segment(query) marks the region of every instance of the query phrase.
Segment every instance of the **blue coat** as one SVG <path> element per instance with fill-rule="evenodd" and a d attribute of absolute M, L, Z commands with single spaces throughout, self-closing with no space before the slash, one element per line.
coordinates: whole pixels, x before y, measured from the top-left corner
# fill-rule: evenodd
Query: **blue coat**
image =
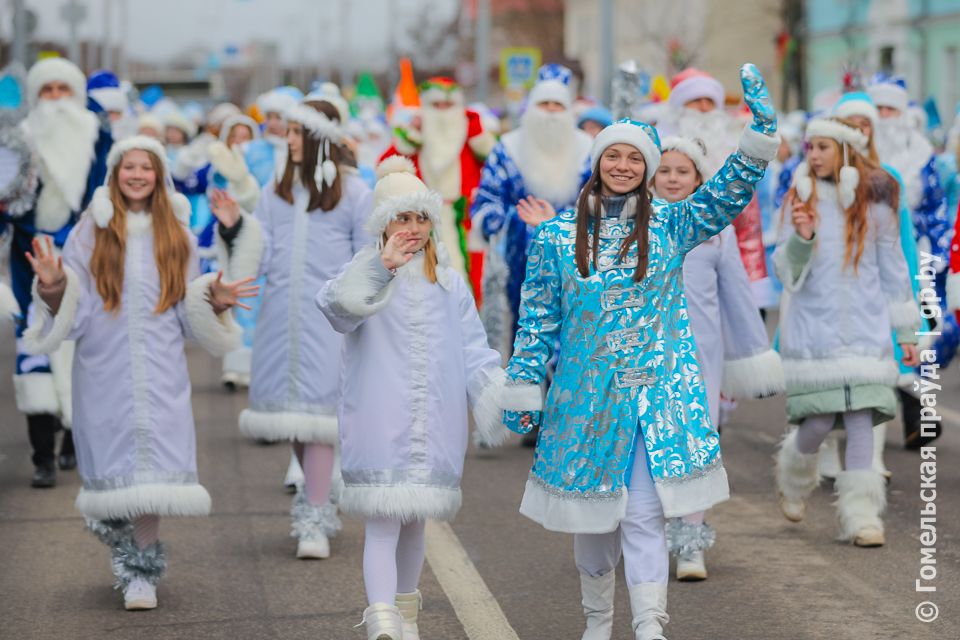
<path fill-rule="evenodd" d="M 638 425 L 646 447 L 650 469 L 667 518 L 704 510 L 729 497 L 727 479 L 721 460 L 718 435 L 709 417 L 704 385 L 697 360 L 683 290 L 683 259 L 686 253 L 730 224 L 750 200 L 768 162 L 737 152 L 730 156 L 719 172 L 688 199 L 674 204 L 655 199 L 649 229 L 649 260 L 646 278 L 635 284 L 632 279 L 638 260 L 636 243 L 621 263 L 618 256 L 622 241 L 632 230 L 633 219 L 604 218 L 600 224 L 598 267 L 585 279 L 578 274 L 574 258 L 576 212 L 571 209 L 540 225 L 530 247 L 513 356 L 508 365 L 508 393 L 504 405 L 507 410 L 536 409 L 522 401 L 537 394 L 556 344 L 561 344 L 556 374 L 547 396 L 534 462 L 520 511 L 549 529 L 579 533 L 597 533 L 615 530 L 626 511 L 626 489 Z"/>

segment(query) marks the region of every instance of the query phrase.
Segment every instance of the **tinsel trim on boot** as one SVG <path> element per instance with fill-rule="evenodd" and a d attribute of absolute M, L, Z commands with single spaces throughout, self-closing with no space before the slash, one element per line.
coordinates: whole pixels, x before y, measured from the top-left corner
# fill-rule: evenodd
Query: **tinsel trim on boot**
<path fill-rule="evenodd" d="M 141 578 L 152 585 L 156 586 L 164 575 L 166 567 L 166 558 L 164 546 L 160 543 L 156 542 L 142 549 L 138 547 L 132 537 L 122 541 L 113 555 L 112 561 L 113 569 L 116 580 L 114 587 L 119 590 L 125 589 L 134 578 Z"/>
<path fill-rule="evenodd" d="M 329 538 L 338 534 L 342 528 L 342 524 L 337 514 L 337 505 L 331 498 L 327 503 L 318 506 L 310 503 L 304 490 L 299 488 L 293 499 L 291 507 L 291 515 L 292 519 L 291 536 L 299 540 L 309 540 L 315 538 L 320 534 Z"/>
<path fill-rule="evenodd" d="M 104 544 L 111 548 L 111 551 L 118 547 L 121 541 L 127 538 L 132 538 L 133 530 L 132 523 L 127 520 L 97 520 L 89 518 L 85 518 L 85 524 L 87 529 L 92 533 Z"/>
<path fill-rule="evenodd" d="M 716 530 L 707 523 L 700 524 L 690 523 L 678 518 L 674 518 L 667 521 L 665 529 L 668 550 L 674 556 L 685 556 L 697 551 L 704 551 L 713 547 L 716 540 Z"/>

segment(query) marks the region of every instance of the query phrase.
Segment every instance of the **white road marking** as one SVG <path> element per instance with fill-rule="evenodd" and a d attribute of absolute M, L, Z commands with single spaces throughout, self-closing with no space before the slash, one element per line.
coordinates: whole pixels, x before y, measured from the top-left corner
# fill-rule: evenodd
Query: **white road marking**
<path fill-rule="evenodd" d="M 518 636 L 507 620 L 502 610 L 468 556 L 449 524 L 441 522 L 428 521 L 426 525 L 426 557 L 434 574 L 449 600 L 469 639 L 474 640 L 519 640 Z"/>

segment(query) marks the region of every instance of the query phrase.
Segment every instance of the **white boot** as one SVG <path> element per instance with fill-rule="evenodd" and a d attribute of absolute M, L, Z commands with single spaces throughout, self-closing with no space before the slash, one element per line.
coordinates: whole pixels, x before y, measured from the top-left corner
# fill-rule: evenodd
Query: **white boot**
<path fill-rule="evenodd" d="M 296 556 L 301 559 L 324 559 L 330 557 L 330 547 L 329 538 L 335 536 L 340 530 L 342 525 L 337 513 L 337 506 L 331 500 L 321 505 L 315 505 L 309 502 L 305 491 L 301 488 L 294 497 L 291 507 L 291 515 L 292 519 L 291 536 L 298 540 Z"/>
<path fill-rule="evenodd" d="M 797 429 L 793 429 L 783 439 L 776 457 L 776 467 L 775 472 L 781 511 L 786 518 L 793 522 L 800 522 L 805 515 L 806 507 L 804 501 L 819 484 L 818 465 L 818 454 L 802 454 L 796 447 Z"/>
<path fill-rule="evenodd" d="M 302 486 L 305 480 L 304 474 L 295 454 L 291 451 L 291 457 L 287 472 L 285 477 L 284 484 L 289 493 L 295 493 L 300 486 Z"/>
<path fill-rule="evenodd" d="M 677 557 L 676 576 L 679 581 L 701 581 L 706 579 L 708 574 L 705 565 L 705 555 L 703 550 L 693 551 L 686 554 L 682 554 Z"/>
<path fill-rule="evenodd" d="M 149 610 L 157 608 L 156 587 L 145 579 L 140 577 L 132 579 L 123 590 L 125 609 L 130 611 L 139 610 Z"/>
<path fill-rule="evenodd" d="M 356 626 L 365 625 L 368 640 L 403 640 L 403 633 L 401 613 L 398 607 L 385 603 L 375 603 L 364 609 L 362 622 Z"/>
<path fill-rule="evenodd" d="M 884 451 L 886 440 L 887 423 L 882 423 L 873 427 L 873 471 L 880 474 L 887 480 L 892 479 L 892 473 L 887 468 L 884 462 Z"/>
<path fill-rule="evenodd" d="M 666 640 L 662 626 L 670 621 L 666 612 L 667 596 L 667 586 L 659 583 L 642 583 L 629 588 L 631 607 L 633 616 L 632 625 L 636 640 Z"/>
<path fill-rule="evenodd" d="M 839 446 L 839 431 L 831 431 L 822 444 L 819 451 L 819 475 L 824 478 L 835 480 L 839 473 L 843 470 L 841 460 Z"/>
<path fill-rule="evenodd" d="M 402 618 L 402 636 L 403 640 L 420 640 L 417 622 L 419 610 L 422 609 L 422 596 L 420 591 L 417 590 L 411 593 L 397 593 L 395 601 Z"/>
<path fill-rule="evenodd" d="M 840 539 L 853 542 L 857 546 L 868 547 L 881 546 L 885 543 L 883 522 L 880 517 L 886 506 L 886 485 L 882 476 L 872 470 L 844 471 L 837 479 L 836 488 L 837 499 L 836 504 L 840 533 Z"/>
<path fill-rule="evenodd" d="M 610 640 L 612 632 L 616 575 L 615 569 L 602 576 L 593 577 L 580 573 L 583 612 L 586 618 L 586 627 L 581 640 Z"/>

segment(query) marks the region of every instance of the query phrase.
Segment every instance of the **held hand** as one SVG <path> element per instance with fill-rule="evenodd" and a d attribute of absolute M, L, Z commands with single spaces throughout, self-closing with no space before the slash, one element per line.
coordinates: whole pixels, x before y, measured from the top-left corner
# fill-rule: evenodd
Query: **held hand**
<path fill-rule="evenodd" d="M 49 236 L 44 236 L 43 244 L 38 237 L 34 237 L 32 244 L 33 253 L 26 252 L 25 255 L 38 279 L 39 283 L 45 286 L 57 285 L 66 277 L 62 264 L 62 258 L 55 255 L 52 241 Z"/>
<path fill-rule="evenodd" d="M 503 424 L 510 430 L 521 435 L 529 432 L 534 428 L 539 427 L 542 422 L 542 411 L 521 411 L 503 410 Z"/>
<path fill-rule="evenodd" d="M 212 193 L 209 200 L 210 207 L 212 212 L 219 222 L 226 228 L 231 228 L 236 225 L 242 215 L 238 204 L 225 190 L 215 189 Z"/>
<path fill-rule="evenodd" d="M 902 351 L 902 356 L 901 361 L 903 365 L 912 368 L 920 365 L 918 350 L 916 344 L 908 343 L 903 343 L 899 345 Z"/>
<path fill-rule="evenodd" d="M 517 204 L 517 212 L 519 217 L 527 224 L 534 227 L 556 216 L 556 212 L 550 203 L 545 200 L 528 196 L 524 199 L 520 200 Z"/>
<path fill-rule="evenodd" d="M 415 248 L 418 243 L 416 239 L 411 239 L 412 233 L 408 231 L 398 231 L 389 237 L 381 252 L 381 260 L 383 264 L 387 269 L 392 271 L 410 262 L 416 252 Z"/>
<path fill-rule="evenodd" d="M 751 63 L 742 65 L 740 72 L 742 86 L 744 94 L 744 100 L 753 115 L 753 122 L 751 126 L 755 131 L 772 137 L 777 132 L 777 120 L 776 111 L 770 97 L 764 80 L 756 66 Z"/>
<path fill-rule="evenodd" d="M 816 226 L 816 220 L 814 214 L 807 204 L 795 199 L 791 209 L 791 221 L 798 235 L 805 240 L 809 240 L 813 237 Z"/>
<path fill-rule="evenodd" d="M 235 306 L 248 310 L 252 307 L 239 302 L 241 299 L 257 297 L 259 290 L 259 285 L 249 286 L 255 280 L 254 276 L 231 282 L 222 282 L 223 271 L 219 271 L 216 279 L 209 286 L 209 300 L 216 313 L 221 313 Z"/>

